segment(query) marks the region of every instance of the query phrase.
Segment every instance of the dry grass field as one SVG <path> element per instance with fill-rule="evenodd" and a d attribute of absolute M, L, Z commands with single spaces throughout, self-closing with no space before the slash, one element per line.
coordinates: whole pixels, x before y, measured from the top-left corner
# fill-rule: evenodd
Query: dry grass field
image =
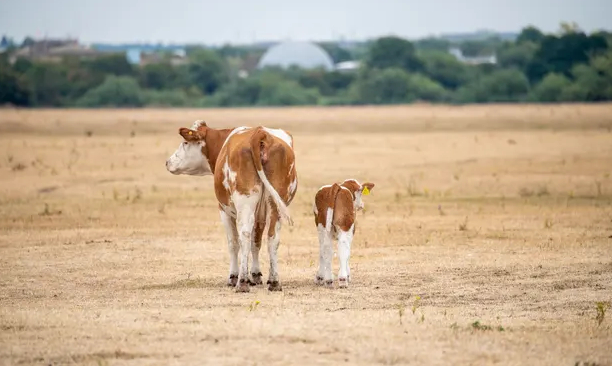
<path fill-rule="evenodd" d="M 326 364 L 511 365 L 612 365 L 612 309 L 596 302 L 612 302 L 612 104 L 595 105 L 435 106 L 198 110 L 0 110 L 0 365 L 90 364 L 95 365 L 239 364 L 244 365 Z M 181 141 L 177 127 L 190 126 L 195 119 L 205 119 L 211 127 L 258 125 L 287 128 L 294 135 L 299 183 L 297 195 L 290 207 L 296 225 L 282 228 L 279 264 L 283 293 L 270 293 L 263 285 L 241 295 L 226 286 L 229 256 L 210 177 L 173 176 L 165 170 L 164 162 Z M 348 289 L 327 289 L 313 285 L 318 258 L 317 234 L 311 209 L 317 187 L 350 177 L 377 184 L 365 201 L 367 212 L 359 214 L 351 259 L 351 283 Z M 268 258 L 266 249 L 262 250 L 262 270 L 267 278 Z"/>

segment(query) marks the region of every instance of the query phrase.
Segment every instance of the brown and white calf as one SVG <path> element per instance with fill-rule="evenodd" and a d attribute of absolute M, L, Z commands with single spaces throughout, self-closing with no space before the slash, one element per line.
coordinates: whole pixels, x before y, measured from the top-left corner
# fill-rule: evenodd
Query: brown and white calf
<path fill-rule="evenodd" d="M 228 285 L 235 286 L 237 292 L 249 292 L 249 284 L 262 284 L 259 256 L 264 229 L 268 223 L 267 237 L 270 261 L 270 269 L 268 283 L 270 291 L 281 291 L 281 286 L 278 271 L 277 253 L 280 240 L 281 217 L 293 225 L 288 206 L 293 199 L 297 190 L 297 176 L 292 136 L 284 130 L 261 127 L 240 127 L 229 129 L 217 129 L 209 128 L 204 121 L 195 121 L 191 129 L 179 128 L 179 134 L 185 139 L 166 163 L 167 170 L 173 174 L 214 175 L 214 187 L 221 219 L 225 229 L 229 246 L 230 264 Z M 248 265 L 249 253 L 252 253 L 253 263 L 251 270 L 252 282 L 248 275 Z"/>
<path fill-rule="evenodd" d="M 361 184 L 354 179 L 348 179 L 340 184 L 322 186 L 316 194 L 313 209 L 315 224 L 317 228 L 320 248 L 319 267 L 316 277 L 316 284 L 333 285 L 332 265 L 333 251 L 333 238 L 338 240 L 338 254 L 340 265 L 338 279 L 340 287 L 346 287 L 350 279 L 350 270 L 349 263 L 351 246 L 354 235 L 357 211 L 365 208 L 361 197 L 368 194 L 374 187 L 374 183 L 367 183 Z"/>

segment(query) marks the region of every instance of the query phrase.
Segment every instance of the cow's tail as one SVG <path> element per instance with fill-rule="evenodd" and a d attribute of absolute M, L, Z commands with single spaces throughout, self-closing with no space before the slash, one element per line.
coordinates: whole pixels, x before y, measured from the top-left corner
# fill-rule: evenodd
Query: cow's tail
<path fill-rule="evenodd" d="M 326 221 L 325 228 L 327 232 L 330 232 L 332 227 L 334 213 L 335 211 L 335 204 L 337 197 L 338 194 L 341 189 L 340 185 L 336 183 L 334 183 L 330 189 L 330 206 L 326 214 Z"/>
<path fill-rule="evenodd" d="M 288 207 L 268 179 L 263 170 L 262 160 L 267 162 L 270 146 L 273 140 L 273 137 L 261 128 L 258 127 L 251 139 L 251 149 L 254 165 L 258 175 L 264 185 L 264 189 L 268 191 L 274 202 L 277 208 L 278 213 L 281 218 L 286 220 L 291 227 L 293 224 Z"/>

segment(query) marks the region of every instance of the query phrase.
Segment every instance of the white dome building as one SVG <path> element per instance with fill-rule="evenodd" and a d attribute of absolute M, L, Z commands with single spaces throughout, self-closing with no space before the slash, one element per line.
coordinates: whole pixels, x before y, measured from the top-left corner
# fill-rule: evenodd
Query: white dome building
<path fill-rule="evenodd" d="M 262 68 L 268 66 L 278 66 L 287 68 L 293 65 L 306 69 L 309 69 L 321 67 L 328 71 L 334 70 L 334 62 L 327 52 L 322 48 L 315 44 L 307 42 L 285 42 L 273 46 L 269 48 L 259 61 L 257 68 Z"/>

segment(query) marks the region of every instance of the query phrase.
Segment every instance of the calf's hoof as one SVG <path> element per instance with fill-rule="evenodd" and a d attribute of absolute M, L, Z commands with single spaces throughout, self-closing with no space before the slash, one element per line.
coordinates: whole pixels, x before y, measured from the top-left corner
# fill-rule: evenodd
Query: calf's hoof
<path fill-rule="evenodd" d="M 250 290 L 249 284 L 247 280 L 245 279 L 241 279 L 237 285 L 235 291 L 238 292 L 249 292 Z"/>
<path fill-rule="evenodd" d="M 347 278 L 339 278 L 338 280 L 338 284 L 340 288 L 347 288 L 348 286 L 348 282 Z"/>
<path fill-rule="evenodd" d="M 323 285 L 325 283 L 323 277 L 322 277 L 318 275 L 317 275 L 315 279 L 315 284 L 318 285 Z"/>
<path fill-rule="evenodd" d="M 228 283 L 227 285 L 231 287 L 237 286 L 236 285 L 238 281 L 238 275 L 233 274 L 229 276 Z"/>
<path fill-rule="evenodd" d="M 282 287 L 279 281 L 272 281 L 268 280 L 267 282 L 269 291 L 282 291 Z"/>
<path fill-rule="evenodd" d="M 262 273 L 260 272 L 256 273 L 252 273 L 252 281 L 250 281 L 250 284 L 253 285 L 261 285 L 263 284 L 262 277 Z"/>

